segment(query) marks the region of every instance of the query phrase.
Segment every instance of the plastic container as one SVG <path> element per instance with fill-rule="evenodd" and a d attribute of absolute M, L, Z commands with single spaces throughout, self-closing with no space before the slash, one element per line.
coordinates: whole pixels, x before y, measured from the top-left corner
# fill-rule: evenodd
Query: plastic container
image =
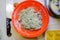
<path fill-rule="evenodd" d="M 46 40 L 60 40 L 60 30 L 48 30 L 46 33 L 46 37 L 45 35 Z"/>

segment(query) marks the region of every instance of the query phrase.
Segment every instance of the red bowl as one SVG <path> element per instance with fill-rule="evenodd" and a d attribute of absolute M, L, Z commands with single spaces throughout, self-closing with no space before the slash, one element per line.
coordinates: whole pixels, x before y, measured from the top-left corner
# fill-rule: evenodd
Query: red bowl
<path fill-rule="evenodd" d="M 18 33 L 25 37 L 32 38 L 37 37 L 43 34 L 46 30 L 48 26 L 49 20 L 49 14 L 47 8 L 45 7 L 40 3 L 36 1 L 25 1 L 23 2 L 18 4 L 18 5 L 14 10 L 12 16 L 12 22 L 13 26 Z M 35 10 L 40 12 L 41 16 L 42 16 L 42 20 L 43 24 L 41 28 L 41 29 L 35 31 L 27 30 L 23 29 L 21 26 L 21 25 L 18 20 L 20 15 L 21 10 L 28 8 L 29 7 L 34 7 Z"/>

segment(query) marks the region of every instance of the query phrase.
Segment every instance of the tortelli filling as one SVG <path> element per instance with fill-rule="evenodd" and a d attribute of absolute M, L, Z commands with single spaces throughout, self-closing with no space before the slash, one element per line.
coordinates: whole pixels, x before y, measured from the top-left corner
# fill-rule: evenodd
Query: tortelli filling
<path fill-rule="evenodd" d="M 20 12 L 20 16 L 19 20 L 21 24 L 21 28 L 22 27 L 25 29 L 33 30 L 37 30 L 41 28 L 42 26 L 42 17 L 39 12 L 37 12 L 33 7 L 29 7 L 25 9 Z"/>

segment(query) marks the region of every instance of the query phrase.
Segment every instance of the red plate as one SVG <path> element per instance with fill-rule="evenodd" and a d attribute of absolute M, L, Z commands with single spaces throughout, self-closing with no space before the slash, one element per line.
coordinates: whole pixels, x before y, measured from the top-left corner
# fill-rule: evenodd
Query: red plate
<path fill-rule="evenodd" d="M 49 18 L 49 14 L 47 8 L 45 7 L 40 3 L 36 1 L 25 1 L 19 4 L 18 5 L 14 10 L 12 16 L 12 22 L 13 26 L 18 33 L 25 37 L 32 38 L 37 37 L 44 33 L 46 30 L 48 26 Z M 42 20 L 43 24 L 41 28 L 41 29 L 34 31 L 26 30 L 22 28 L 21 27 L 20 23 L 18 21 L 20 15 L 20 11 L 29 7 L 34 7 L 36 11 L 39 11 L 42 17 Z"/>

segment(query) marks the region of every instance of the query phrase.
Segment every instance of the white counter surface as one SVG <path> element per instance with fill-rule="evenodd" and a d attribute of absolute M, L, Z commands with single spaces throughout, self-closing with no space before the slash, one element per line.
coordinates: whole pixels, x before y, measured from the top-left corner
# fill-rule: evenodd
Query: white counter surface
<path fill-rule="evenodd" d="M 12 29 L 11 30 L 12 30 L 11 32 L 12 32 L 12 36 L 11 37 L 9 37 L 6 35 L 6 15 L 8 18 L 11 18 L 11 15 L 8 12 L 7 13 L 5 8 L 7 8 L 5 7 L 9 3 L 9 0 L 6 0 L 4 1 L 4 0 L 2 0 L 0 1 L 1 7 L 0 7 L 0 33 L 1 34 L 0 37 L 1 37 L 0 40 L 45 40 L 43 36 L 38 37 L 33 39 L 28 39 L 21 36 L 14 29 L 13 26 L 11 25 L 12 27 L 11 27 Z M 58 29 L 60 30 L 60 19 L 56 19 L 50 16 L 50 20 L 49 20 L 49 26 L 48 26 L 48 30 L 58 30 Z M 22 2 L 22 0 L 13 0 L 13 2 L 19 2 L 19 1 Z M 42 4 L 44 4 L 44 0 L 40 0 L 40 1 L 38 0 L 39 2 L 41 2 Z M 7 16 L 7 15 L 10 15 L 10 16 Z M 2 4 L 4 4 L 4 6 Z M 6 1 L 6 2 L 5 1 Z M 4 9 L 4 10 L 3 9 Z"/>

